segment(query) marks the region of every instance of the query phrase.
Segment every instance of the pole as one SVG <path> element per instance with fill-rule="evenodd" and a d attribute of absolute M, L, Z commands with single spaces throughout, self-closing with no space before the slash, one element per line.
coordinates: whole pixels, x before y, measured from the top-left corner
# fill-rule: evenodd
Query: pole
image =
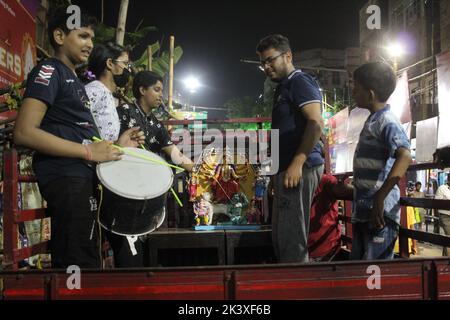
<path fill-rule="evenodd" d="M 434 1 L 432 1 L 431 5 L 432 15 L 431 22 L 432 20 L 431 31 L 431 56 L 433 57 L 432 64 L 432 70 L 436 69 L 437 65 L 436 63 L 435 52 L 435 27 L 434 6 Z M 431 103 L 432 107 L 432 113 L 434 116 L 436 108 L 437 78 L 437 71 L 433 73 L 433 80 L 432 99 Z"/>
<path fill-rule="evenodd" d="M 120 45 L 124 45 L 125 29 L 126 25 L 127 15 L 129 0 L 121 0 L 118 22 L 116 37 L 116 43 Z"/>
<path fill-rule="evenodd" d="M 174 36 L 170 36 L 170 54 L 169 73 L 169 84 L 168 103 L 169 111 L 173 111 L 173 87 L 174 67 Z"/>

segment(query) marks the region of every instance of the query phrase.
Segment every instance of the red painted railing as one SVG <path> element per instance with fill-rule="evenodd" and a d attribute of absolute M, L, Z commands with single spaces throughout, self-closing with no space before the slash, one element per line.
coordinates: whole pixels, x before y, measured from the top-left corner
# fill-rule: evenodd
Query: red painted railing
<path fill-rule="evenodd" d="M 23 260 L 40 253 L 47 253 L 47 241 L 30 247 L 20 248 L 18 244 L 19 234 L 18 227 L 20 223 L 41 219 L 45 219 L 45 209 L 23 210 L 19 210 L 19 183 L 26 182 L 37 182 L 34 177 L 19 175 L 18 164 L 18 152 L 14 149 L 4 150 L 3 160 L 4 166 L 4 188 L 3 205 L 4 211 L 3 224 L 4 246 L 4 266 L 13 270 L 18 270 L 18 263 Z"/>

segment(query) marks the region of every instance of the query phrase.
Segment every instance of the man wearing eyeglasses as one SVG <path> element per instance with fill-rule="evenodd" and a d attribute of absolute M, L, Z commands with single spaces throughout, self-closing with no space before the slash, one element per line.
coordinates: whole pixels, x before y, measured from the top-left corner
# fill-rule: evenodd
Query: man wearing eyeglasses
<path fill-rule="evenodd" d="M 321 106 L 322 98 L 318 84 L 311 76 L 294 68 L 292 53 L 288 39 L 281 35 L 270 35 L 261 40 L 257 47 L 257 52 L 260 57 L 261 65 L 269 78 L 278 84 L 274 97 L 274 104 L 272 114 L 272 130 L 279 130 L 279 172 L 273 177 L 274 201 L 272 224 L 272 237 L 275 253 L 279 261 L 283 263 L 292 262 L 308 262 L 307 240 L 309 231 L 309 220 L 312 198 L 321 178 L 324 162 L 321 145 L 319 141 L 324 125 Z"/>

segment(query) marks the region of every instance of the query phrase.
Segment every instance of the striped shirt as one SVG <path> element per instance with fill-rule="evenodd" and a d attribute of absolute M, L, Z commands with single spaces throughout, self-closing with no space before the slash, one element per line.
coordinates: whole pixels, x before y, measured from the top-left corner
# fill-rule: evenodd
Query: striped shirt
<path fill-rule="evenodd" d="M 368 222 L 374 199 L 376 192 L 380 189 L 387 178 L 392 168 L 395 161 L 395 153 L 400 148 L 410 149 L 410 145 L 409 140 L 404 130 L 396 116 L 390 110 L 390 106 L 388 106 L 369 116 L 361 132 L 358 144 L 356 148 L 353 165 L 354 169 L 354 196 L 352 222 Z M 389 218 L 399 224 L 400 222 L 400 204 L 399 206 L 400 192 L 399 188 L 396 184 L 384 201 L 384 216 Z"/>

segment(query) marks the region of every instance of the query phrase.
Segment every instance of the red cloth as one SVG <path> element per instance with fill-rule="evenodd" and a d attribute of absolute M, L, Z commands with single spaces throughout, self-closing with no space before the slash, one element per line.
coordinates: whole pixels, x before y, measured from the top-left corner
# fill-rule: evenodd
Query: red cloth
<path fill-rule="evenodd" d="M 191 183 L 189 187 L 189 189 L 190 201 L 194 201 L 197 195 L 197 185 L 192 183 Z"/>
<path fill-rule="evenodd" d="M 310 227 L 308 241 L 308 250 L 311 258 L 318 258 L 325 257 L 335 252 L 339 247 L 341 243 L 341 227 L 338 220 L 338 204 L 336 199 L 332 193 L 332 187 L 338 184 L 338 180 L 333 176 L 324 174 L 315 193 L 310 213 Z"/>
<path fill-rule="evenodd" d="M 232 194 L 238 193 L 240 188 L 239 189 L 239 185 L 236 181 L 232 180 L 227 181 L 229 182 L 225 182 L 222 180 L 220 180 L 220 187 L 216 182 L 215 189 L 215 198 L 217 202 L 222 203 L 228 203 L 230 198 L 234 195 Z"/>

